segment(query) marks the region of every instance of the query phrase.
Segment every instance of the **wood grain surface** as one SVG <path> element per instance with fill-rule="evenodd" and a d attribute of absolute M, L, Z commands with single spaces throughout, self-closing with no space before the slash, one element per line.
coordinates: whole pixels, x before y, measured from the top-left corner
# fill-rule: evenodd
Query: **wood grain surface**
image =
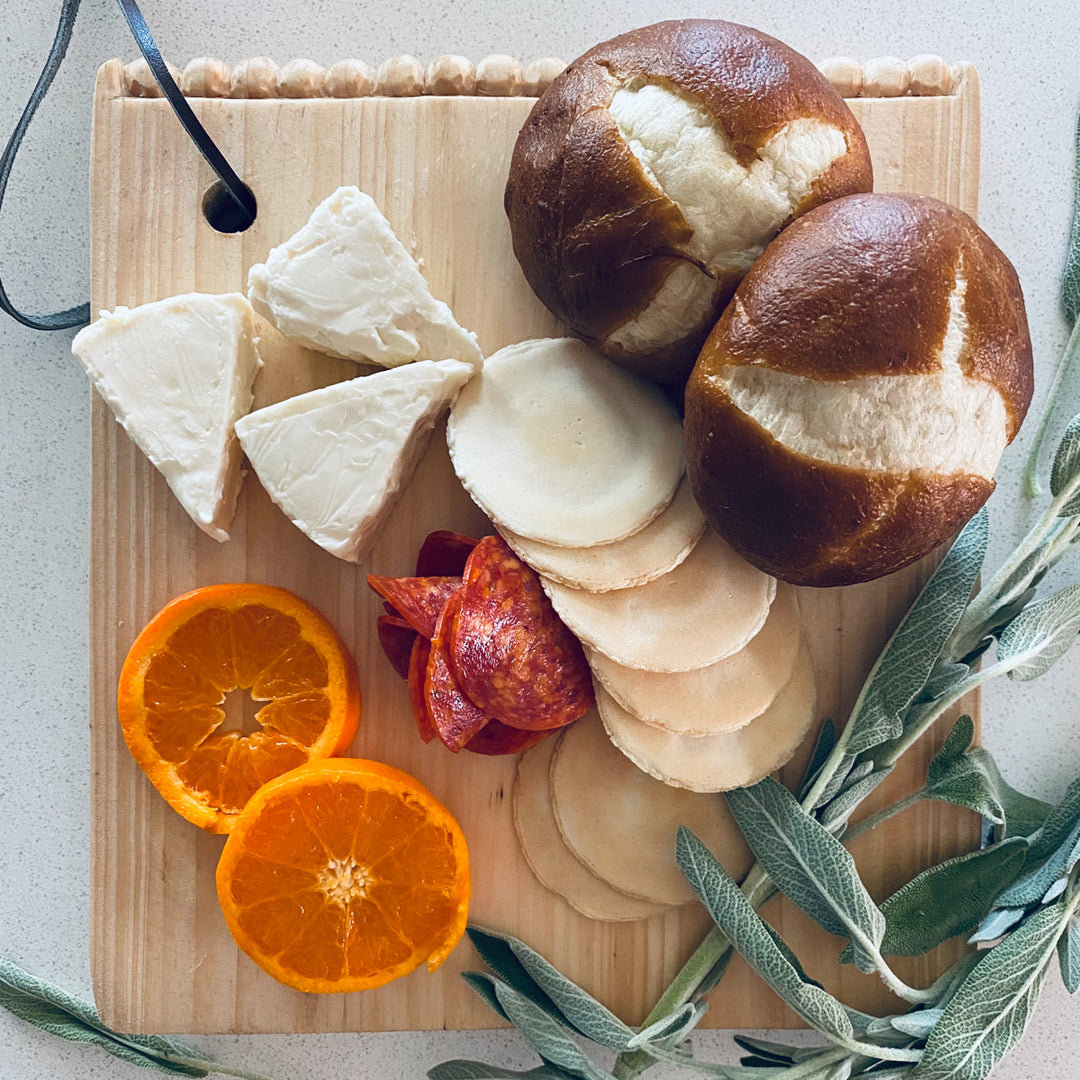
<path fill-rule="evenodd" d="M 353 753 L 385 760 L 418 776 L 459 818 L 472 850 L 474 922 L 521 936 L 631 1023 L 639 1022 L 708 927 L 704 913 L 692 906 L 628 926 L 591 923 L 535 883 L 516 845 L 508 802 L 515 760 L 451 754 L 416 738 L 404 687 L 381 655 L 374 630 L 378 604 L 363 582 L 369 568 L 384 574 L 410 574 L 418 543 L 430 529 L 451 528 L 478 535 L 489 527 L 452 476 L 441 428 L 366 566 L 347 565 L 312 545 L 272 504 L 252 474 L 246 477 L 230 542 L 218 544 L 197 530 L 97 397 L 92 408 L 91 636 L 92 968 L 97 1002 L 106 1022 L 127 1031 L 218 1032 L 301 1032 L 493 1027 L 498 1021 L 457 976 L 480 963 L 465 942 L 434 976 L 422 970 L 379 990 L 345 996 L 307 996 L 279 986 L 237 951 L 223 923 L 214 892 L 214 867 L 224 839 L 191 827 L 167 806 L 132 762 L 115 720 L 115 686 L 124 655 L 141 626 L 170 598 L 201 584 L 247 580 L 284 585 L 312 601 L 332 620 L 356 654 L 364 693 L 364 717 Z M 95 310 L 188 292 L 242 290 L 248 267 L 304 223 L 315 205 L 340 183 L 355 183 L 370 194 L 419 257 L 435 295 L 447 301 L 487 352 L 527 337 L 559 333 L 558 324 L 533 297 L 513 258 L 501 202 L 512 142 L 532 103 L 520 98 L 196 100 L 192 106 L 258 197 L 258 221 L 244 234 L 220 235 L 205 222 L 200 206 L 213 177 L 162 101 L 121 96 L 122 63 L 112 60 L 98 74 L 91 169 L 92 299 Z M 975 213 L 978 181 L 978 86 L 975 71 L 964 65 L 952 96 L 851 100 L 871 146 L 878 189 L 932 193 Z M 929 569 L 925 564 L 879 582 L 842 590 L 802 591 L 803 610 L 819 676 L 821 716 L 843 717 L 873 659 Z M 853 845 L 868 887 L 880 899 L 920 868 L 978 844 L 976 816 L 939 804 L 922 804 Z M 853 1005 L 872 1011 L 889 1005 L 878 980 L 834 964 L 842 943 L 818 930 L 788 903 L 773 901 L 764 912 L 797 950 L 809 972 Z M 357 366 L 292 347 L 264 323 L 256 406 L 356 375 Z M 719 1027 L 793 1026 L 796 1018 L 737 960 L 714 996 L 704 1023 Z M 907 756 L 865 812 L 921 785 L 934 737 Z M 896 967 L 907 981 L 924 986 L 959 946 Z"/>

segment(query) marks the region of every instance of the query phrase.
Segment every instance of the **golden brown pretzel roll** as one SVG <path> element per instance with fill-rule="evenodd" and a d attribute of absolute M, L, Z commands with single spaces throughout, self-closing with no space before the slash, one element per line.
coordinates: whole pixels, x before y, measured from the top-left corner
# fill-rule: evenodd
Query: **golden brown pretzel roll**
<path fill-rule="evenodd" d="M 1011 263 L 968 215 L 928 197 L 875 194 L 838 199 L 805 215 L 775 239 L 744 280 L 702 350 L 686 390 L 685 438 L 688 476 L 696 498 L 712 526 L 751 563 L 788 582 L 826 587 L 864 581 L 895 571 L 932 550 L 978 510 L 993 489 L 993 469 L 1024 418 L 1033 391 L 1032 354 L 1020 284 Z"/>
<path fill-rule="evenodd" d="M 622 35 L 591 49 L 559 75 L 533 108 L 516 141 L 505 197 L 515 253 L 534 291 L 553 313 L 606 355 L 648 377 L 679 387 L 684 383 L 705 336 L 744 273 L 775 233 L 794 217 L 827 200 L 872 188 L 872 171 L 863 134 L 843 100 L 811 62 L 777 40 L 749 28 L 715 19 L 663 22 Z"/>

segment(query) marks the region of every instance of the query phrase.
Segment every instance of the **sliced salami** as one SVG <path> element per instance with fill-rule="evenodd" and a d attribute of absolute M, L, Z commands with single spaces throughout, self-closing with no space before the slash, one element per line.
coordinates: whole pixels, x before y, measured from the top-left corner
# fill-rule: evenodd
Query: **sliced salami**
<path fill-rule="evenodd" d="M 461 577 L 411 577 L 397 578 L 368 575 L 367 584 L 395 608 L 402 618 L 420 634 L 429 639 L 434 635 L 436 622 L 446 600 L 461 584 Z"/>
<path fill-rule="evenodd" d="M 417 556 L 416 576 L 461 576 L 470 553 L 477 543 L 477 539 L 452 531 L 441 530 L 430 533 L 425 539 Z"/>
<path fill-rule="evenodd" d="M 393 669 L 404 679 L 408 677 L 411 654 L 414 642 L 418 636 L 416 630 L 400 617 L 385 615 L 377 618 L 377 628 L 380 644 Z"/>
<path fill-rule="evenodd" d="M 407 677 L 409 698 L 419 735 L 425 743 L 431 742 L 438 734 L 428 712 L 425 697 L 425 681 L 430 652 L 430 643 L 428 639 L 416 633 L 410 657 Z"/>
<path fill-rule="evenodd" d="M 473 550 L 465 567 L 459 610 L 454 618 L 450 654 L 461 688 L 476 705 L 506 725 L 532 731 L 559 728 L 583 716 L 594 703 L 591 674 L 581 645 L 555 612 L 535 572 L 520 560 L 500 536 L 485 536 Z"/>
<path fill-rule="evenodd" d="M 489 756 L 515 754 L 536 744 L 552 734 L 551 730 L 530 731 L 511 727 L 495 719 L 490 719 L 486 725 L 464 746 L 467 751 Z"/>
<path fill-rule="evenodd" d="M 489 715 L 469 698 L 459 683 L 450 659 L 450 636 L 455 617 L 460 607 L 462 593 L 460 589 L 450 596 L 440 613 L 431 643 L 424 685 L 424 696 L 428 714 L 441 740 L 453 752 L 458 753 L 490 720 Z"/>

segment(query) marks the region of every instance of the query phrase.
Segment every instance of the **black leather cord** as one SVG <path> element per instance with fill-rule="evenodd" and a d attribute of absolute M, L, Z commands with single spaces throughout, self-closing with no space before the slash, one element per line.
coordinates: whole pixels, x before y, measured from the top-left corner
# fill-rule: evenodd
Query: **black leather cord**
<path fill-rule="evenodd" d="M 139 47 L 164 95 L 168 100 L 181 124 L 233 199 L 244 216 L 244 228 L 254 222 L 256 211 L 255 199 L 250 190 L 237 175 L 204 128 L 173 79 L 135 0 L 117 0 Z"/>
<path fill-rule="evenodd" d="M 80 0 L 63 0 L 60 21 L 52 47 L 37 82 L 17 125 L 0 158 L 0 204 L 1 208 L 14 161 L 27 129 L 37 109 L 51 85 L 68 48 Z M 38 330 L 60 330 L 82 325 L 90 321 L 90 307 L 88 303 L 50 314 L 35 316 L 25 314 L 13 305 L 0 280 L 0 308 L 24 325 Z"/>
<path fill-rule="evenodd" d="M 228 195 L 236 202 L 239 219 L 237 231 L 254 222 L 256 210 L 255 198 L 230 165 L 197 118 L 170 74 L 135 0 L 117 0 L 120 8 L 154 76 L 181 123 L 221 182 Z M 60 20 L 53 44 L 39 78 L 16 127 L 0 158 L 0 209 L 3 202 L 14 161 L 31 120 L 53 82 L 70 42 L 80 0 L 62 0 Z M 25 326 L 41 330 L 59 330 L 84 325 L 91 319 L 89 302 L 47 315 L 28 315 L 14 306 L 0 280 L 0 308 Z"/>

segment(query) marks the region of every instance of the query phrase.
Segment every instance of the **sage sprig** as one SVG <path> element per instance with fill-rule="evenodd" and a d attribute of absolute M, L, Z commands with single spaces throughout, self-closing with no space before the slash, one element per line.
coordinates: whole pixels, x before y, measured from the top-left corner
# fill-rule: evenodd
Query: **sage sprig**
<path fill-rule="evenodd" d="M 103 1023 L 97 1010 L 93 1005 L 30 973 L 6 957 L 0 956 L 0 1005 L 27 1023 L 70 1041 L 96 1046 L 116 1057 L 135 1065 L 179 1076 L 204 1077 L 216 1073 L 256 1080 L 266 1080 L 257 1074 L 229 1067 L 206 1058 L 195 1049 L 174 1038 L 158 1035 L 127 1035 L 116 1032 Z"/>

